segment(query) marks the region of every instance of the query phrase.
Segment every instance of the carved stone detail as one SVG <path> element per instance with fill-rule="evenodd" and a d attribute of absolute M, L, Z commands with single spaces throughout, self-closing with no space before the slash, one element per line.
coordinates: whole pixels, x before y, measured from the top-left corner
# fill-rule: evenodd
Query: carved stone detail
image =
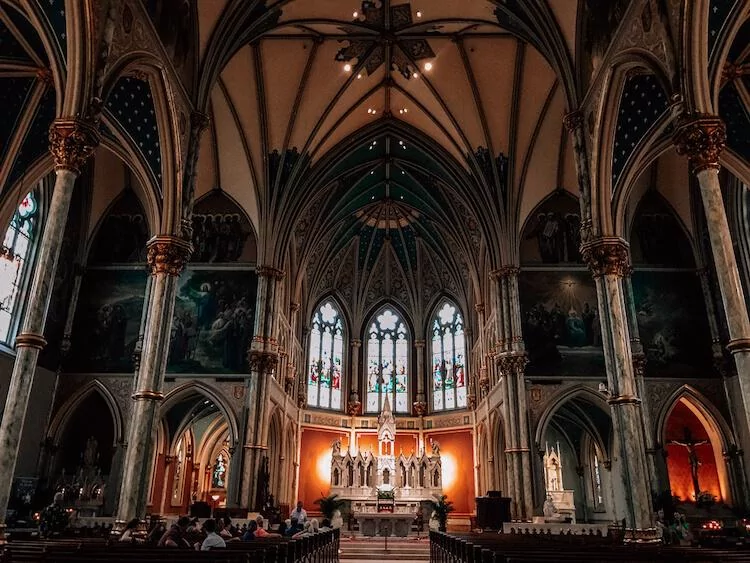
<path fill-rule="evenodd" d="M 703 114 L 696 114 L 683 118 L 673 136 L 673 141 L 676 147 L 677 153 L 688 157 L 693 173 L 697 173 L 710 168 L 719 169 L 719 157 L 726 144 L 726 127 L 720 117 Z"/>
<path fill-rule="evenodd" d="M 499 354 L 496 358 L 497 364 L 500 371 L 503 375 L 515 375 L 520 377 L 524 375 L 526 366 L 529 362 L 527 355 L 524 353 L 511 353 L 509 354 Z"/>
<path fill-rule="evenodd" d="M 413 410 L 416 415 L 422 417 L 427 414 L 427 403 L 424 401 L 417 401 L 413 403 Z"/>
<path fill-rule="evenodd" d="M 281 280 L 285 277 L 285 272 L 279 269 L 266 265 L 262 265 L 257 267 L 257 273 L 259 277 L 264 277 L 273 278 L 277 280 Z"/>
<path fill-rule="evenodd" d="M 166 274 L 172 276 L 179 276 L 189 259 L 192 252 L 192 246 L 189 242 L 177 237 L 169 236 L 157 236 L 150 240 L 148 244 L 147 261 L 149 269 L 152 275 Z"/>
<path fill-rule="evenodd" d="M 99 135 L 94 125 L 78 120 L 56 119 L 50 127 L 49 134 L 50 151 L 53 157 L 56 169 L 70 170 L 79 175 L 83 166 L 99 144 Z"/>
<path fill-rule="evenodd" d="M 581 248 L 581 252 L 583 260 L 587 264 L 594 277 L 600 277 L 606 275 L 615 275 L 619 277 L 623 277 L 627 275 L 630 266 L 629 261 L 629 246 L 626 241 L 618 237 L 601 237 L 590 242 L 583 244 Z"/>
<path fill-rule="evenodd" d="M 250 350 L 248 354 L 248 361 L 251 373 L 266 374 L 273 372 L 277 365 L 278 361 L 278 355 L 272 352 L 255 350 Z"/>

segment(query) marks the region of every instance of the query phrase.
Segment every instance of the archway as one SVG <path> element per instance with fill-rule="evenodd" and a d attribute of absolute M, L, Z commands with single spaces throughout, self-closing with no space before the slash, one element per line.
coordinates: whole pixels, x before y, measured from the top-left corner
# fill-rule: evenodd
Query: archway
<path fill-rule="evenodd" d="M 662 425 L 662 442 L 667 455 L 666 460 L 670 491 L 682 501 L 694 503 L 700 506 L 711 505 L 715 502 L 732 503 L 732 496 L 729 484 L 727 467 L 722 454 L 724 441 L 719 427 L 712 415 L 697 401 L 687 395 L 681 395 L 670 407 Z"/>
<path fill-rule="evenodd" d="M 553 513 L 556 519 L 570 519 L 574 522 L 588 522 L 610 520 L 614 511 L 614 502 L 611 490 L 610 458 L 612 423 L 608 408 L 601 398 L 588 388 L 579 387 L 562 394 L 544 413 L 537 429 L 536 438 L 538 453 L 536 460 L 536 486 L 538 510 Z"/>
<path fill-rule="evenodd" d="M 152 489 L 150 507 L 153 512 L 164 514 L 183 514 L 188 512 L 193 504 L 208 517 L 212 509 L 234 504 L 230 483 L 234 449 L 236 445 L 237 425 L 232 412 L 214 391 L 203 385 L 189 384 L 174 391 L 167 396 L 161 410 L 161 423 L 158 430 L 157 447 L 154 458 Z"/>

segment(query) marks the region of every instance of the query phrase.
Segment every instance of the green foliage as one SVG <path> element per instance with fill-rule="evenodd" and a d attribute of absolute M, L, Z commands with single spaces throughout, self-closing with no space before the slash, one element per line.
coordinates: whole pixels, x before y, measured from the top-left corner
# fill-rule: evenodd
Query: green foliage
<path fill-rule="evenodd" d="M 453 503 L 449 501 L 447 495 L 435 495 L 435 500 L 428 501 L 431 509 L 434 513 L 439 523 L 439 527 L 440 531 L 446 531 L 447 521 L 449 513 L 454 511 Z"/>
<path fill-rule="evenodd" d="M 337 494 L 332 494 L 334 495 L 323 496 L 313 502 L 319 506 L 320 510 L 325 518 L 332 519 L 336 510 L 341 510 L 346 505 L 346 501 L 339 498 Z"/>

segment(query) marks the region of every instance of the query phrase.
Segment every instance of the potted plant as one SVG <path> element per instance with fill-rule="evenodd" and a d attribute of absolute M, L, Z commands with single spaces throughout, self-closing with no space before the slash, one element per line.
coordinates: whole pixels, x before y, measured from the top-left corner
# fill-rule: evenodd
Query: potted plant
<path fill-rule="evenodd" d="M 333 495 L 323 496 L 313 502 L 319 506 L 320 510 L 324 517 L 330 520 L 334 518 L 335 513 L 341 509 L 345 505 L 346 501 L 342 499 L 341 500 L 337 494 L 331 494 Z"/>
<path fill-rule="evenodd" d="M 434 500 L 429 500 L 429 505 L 433 513 L 433 517 L 437 519 L 439 524 L 439 531 L 444 532 L 446 531 L 447 525 L 448 514 L 454 510 L 453 503 L 447 499 L 447 495 L 436 495 Z"/>

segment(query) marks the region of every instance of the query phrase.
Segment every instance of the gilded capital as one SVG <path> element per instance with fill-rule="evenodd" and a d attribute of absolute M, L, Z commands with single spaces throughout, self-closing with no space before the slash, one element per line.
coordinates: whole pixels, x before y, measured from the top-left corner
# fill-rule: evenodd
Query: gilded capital
<path fill-rule="evenodd" d="M 189 259 L 192 251 L 192 245 L 182 238 L 171 236 L 158 236 L 151 239 L 147 245 L 147 260 L 149 269 L 152 275 L 165 274 L 172 276 L 179 276 Z"/>
<path fill-rule="evenodd" d="M 615 275 L 621 277 L 628 275 L 630 271 L 629 256 L 629 246 L 626 241 L 618 237 L 600 237 L 582 245 L 581 252 L 584 262 L 587 263 L 594 277 L 599 277 L 605 275 Z"/>
<path fill-rule="evenodd" d="M 251 372 L 261 374 L 269 374 L 275 370 L 278 362 L 278 355 L 272 352 L 257 350 L 250 350 L 248 354 L 248 361 Z"/>
<path fill-rule="evenodd" d="M 685 117 L 679 124 L 673 136 L 673 140 L 678 154 L 687 155 L 693 174 L 710 168 L 719 169 L 719 157 L 726 144 L 726 128 L 724 122 L 717 116 L 701 114 Z"/>
<path fill-rule="evenodd" d="M 190 116 L 191 129 L 197 133 L 204 131 L 210 124 L 210 117 L 202 112 L 197 111 L 193 111 Z"/>
<path fill-rule="evenodd" d="M 71 119 L 56 119 L 50 127 L 49 134 L 50 151 L 54 159 L 56 169 L 69 170 L 79 175 L 86 161 L 93 153 L 99 143 L 99 133 L 93 125 L 79 120 Z"/>

